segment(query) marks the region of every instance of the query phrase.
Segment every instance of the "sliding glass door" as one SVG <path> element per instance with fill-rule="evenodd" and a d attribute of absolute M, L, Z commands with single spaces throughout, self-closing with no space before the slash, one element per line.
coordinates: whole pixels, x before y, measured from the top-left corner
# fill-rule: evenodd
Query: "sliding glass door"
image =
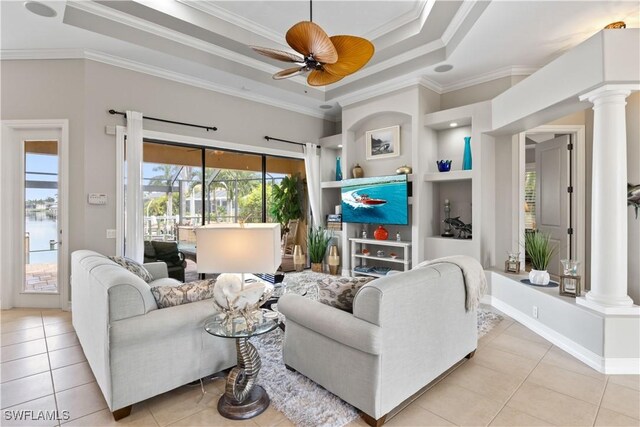
<path fill-rule="evenodd" d="M 182 145 L 155 141 L 144 140 L 143 152 L 144 242 L 155 241 L 176 242 L 179 249 L 187 259 L 186 279 L 196 279 L 195 227 L 211 223 L 264 222 L 279 222 L 273 214 L 273 186 L 278 185 L 287 177 L 295 177 L 299 188 L 303 188 L 304 170 L 303 160 L 234 151 Z M 296 224 L 298 233 L 289 236 L 288 242 L 305 241 L 305 223 L 303 219 Z M 306 212 L 306 196 L 301 192 L 301 212 Z"/>

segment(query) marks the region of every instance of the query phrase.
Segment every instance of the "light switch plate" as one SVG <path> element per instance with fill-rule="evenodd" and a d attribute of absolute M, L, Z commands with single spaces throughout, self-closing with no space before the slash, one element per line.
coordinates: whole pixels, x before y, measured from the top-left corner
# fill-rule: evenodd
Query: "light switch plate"
<path fill-rule="evenodd" d="M 103 193 L 89 193 L 88 198 L 88 204 L 93 205 L 106 205 L 107 203 L 107 195 Z"/>
<path fill-rule="evenodd" d="M 106 232 L 106 238 L 109 239 L 115 239 L 116 237 L 116 230 L 114 229 L 107 229 Z"/>

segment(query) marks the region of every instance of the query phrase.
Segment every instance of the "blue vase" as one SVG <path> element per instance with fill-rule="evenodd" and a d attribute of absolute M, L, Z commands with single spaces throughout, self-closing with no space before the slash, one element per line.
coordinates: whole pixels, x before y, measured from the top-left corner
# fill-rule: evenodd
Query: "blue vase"
<path fill-rule="evenodd" d="M 472 168 L 472 158 L 470 142 L 471 141 L 471 137 L 464 137 L 465 144 L 464 151 L 463 161 L 463 165 L 462 169 L 465 170 L 471 170 Z"/>
<path fill-rule="evenodd" d="M 339 155 L 336 159 L 336 181 L 340 181 L 342 180 L 341 163 L 341 162 Z"/>

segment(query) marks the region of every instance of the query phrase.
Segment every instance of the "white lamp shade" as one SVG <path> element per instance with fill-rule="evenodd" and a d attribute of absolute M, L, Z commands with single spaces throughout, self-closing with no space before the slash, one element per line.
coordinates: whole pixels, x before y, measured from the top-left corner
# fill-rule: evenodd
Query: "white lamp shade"
<path fill-rule="evenodd" d="M 275 273 L 281 263 L 281 240 L 280 224 L 260 223 L 253 223 L 249 224 L 214 224 L 200 227 L 195 230 L 196 238 L 197 273 L 266 273 L 271 274 Z"/>

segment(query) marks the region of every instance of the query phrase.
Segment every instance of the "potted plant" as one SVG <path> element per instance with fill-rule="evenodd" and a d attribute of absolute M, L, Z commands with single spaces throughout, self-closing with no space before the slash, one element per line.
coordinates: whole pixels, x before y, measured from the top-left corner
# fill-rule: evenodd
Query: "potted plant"
<path fill-rule="evenodd" d="M 316 227 L 318 228 L 310 228 L 308 236 L 307 248 L 311 263 L 312 271 L 317 272 L 323 272 L 323 260 L 329 243 L 331 239 L 331 234 L 321 226 Z"/>
<path fill-rule="evenodd" d="M 550 235 L 538 231 L 525 234 L 525 249 L 526 253 L 531 260 L 532 265 L 532 269 L 529 274 L 529 280 L 532 284 L 539 285 L 546 285 L 550 282 L 550 277 L 547 269 L 550 261 L 557 249 L 557 246 L 551 244 L 550 239 Z"/>
<path fill-rule="evenodd" d="M 288 232 L 288 224 L 290 220 L 302 218 L 300 182 L 298 175 L 293 175 L 284 177 L 279 185 L 273 185 L 271 193 L 271 201 L 269 210 L 274 219 L 281 224 L 281 231 L 283 235 Z"/>

